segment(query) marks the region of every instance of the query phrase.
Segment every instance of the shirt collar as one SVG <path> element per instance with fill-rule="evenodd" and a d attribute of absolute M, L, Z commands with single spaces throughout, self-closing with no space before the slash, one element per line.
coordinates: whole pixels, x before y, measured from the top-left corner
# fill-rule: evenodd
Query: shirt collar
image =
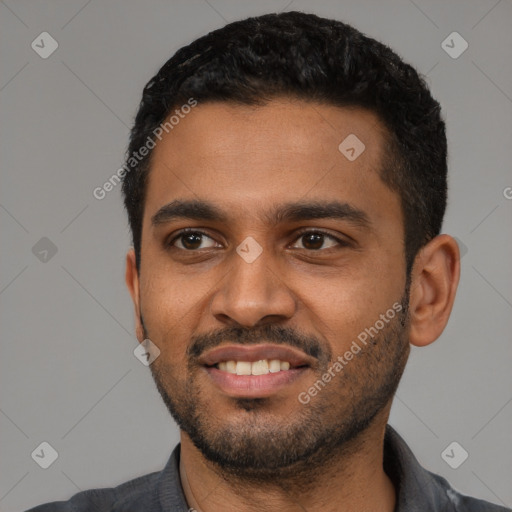
<path fill-rule="evenodd" d="M 427 510 L 432 512 L 441 511 L 446 512 L 455 510 L 448 494 L 452 489 L 446 480 L 425 470 L 420 464 L 404 440 L 391 426 L 387 424 L 384 445 L 384 470 L 395 486 L 396 498 L 395 512 L 423 512 Z"/>
<path fill-rule="evenodd" d="M 432 512 L 441 511 L 446 512 L 454 510 L 452 503 L 447 494 L 452 489 L 445 480 L 426 471 L 419 463 L 405 442 L 391 426 L 387 425 L 384 443 L 384 470 L 394 484 L 397 498 L 395 512 L 423 512 L 427 510 Z M 174 449 L 167 464 L 160 475 L 158 484 L 160 504 L 163 511 L 189 512 L 189 508 L 186 502 L 180 478 L 179 467 L 181 443 L 179 443 Z"/>

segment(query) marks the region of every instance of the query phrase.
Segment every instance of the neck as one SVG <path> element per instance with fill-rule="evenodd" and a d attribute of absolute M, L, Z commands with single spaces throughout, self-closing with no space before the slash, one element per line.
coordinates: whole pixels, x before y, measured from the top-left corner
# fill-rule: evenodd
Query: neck
<path fill-rule="evenodd" d="M 243 510 L 249 512 L 271 510 L 289 511 L 306 510 L 310 512 L 333 512 L 341 510 L 345 512 L 359 512 L 363 510 L 371 510 L 377 512 L 390 512 L 394 510 L 396 497 L 393 485 L 383 469 L 383 452 L 385 428 L 388 414 L 381 421 L 374 421 L 370 427 L 330 456 L 320 471 L 305 473 L 302 468 L 297 468 L 296 477 L 291 477 L 289 472 L 285 475 L 278 475 L 270 482 L 257 482 L 223 473 L 222 469 L 205 459 L 186 434 L 181 432 L 180 476 L 188 506 L 200 512 L 229 512 Z"/>

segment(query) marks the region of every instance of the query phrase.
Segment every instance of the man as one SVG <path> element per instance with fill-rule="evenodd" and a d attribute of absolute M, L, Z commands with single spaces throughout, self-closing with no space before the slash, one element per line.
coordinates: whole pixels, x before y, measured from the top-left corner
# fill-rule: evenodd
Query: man
<path fill-rule="evenodd" d="M 119 171 L 135 247 L 127 254 L 126 281 L 134 303 L 137 335 L 144 348 L 158 390 L 180 428 L 181 442 L 174 450 L 165 469 L 115 488 L 81 492 L 68 501 L 38 506 L 34 511 L 263 511 L 501 511 L 506 509 L 459 494 L 442 478 L 422 469 L 404 442 L 387 423 L 393 397 L 408 357 L 410 344 L 424 347 L 437 339 L 447 324 L 459 279 L 459 252 L 454 238 L 439 234 L 446 204 L 446 136 L 440 108 L 417 73 L 386 47 L 342 23 L 293 11 L 236 22 L 199 39 L 176 53 L 146 86 L 131 135 L 126 165 Z"/>

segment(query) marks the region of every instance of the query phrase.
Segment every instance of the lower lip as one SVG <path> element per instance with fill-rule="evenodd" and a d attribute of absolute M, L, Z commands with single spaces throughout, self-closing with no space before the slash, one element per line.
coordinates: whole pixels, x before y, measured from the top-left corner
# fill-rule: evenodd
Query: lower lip
<path fill-rule="evenodd" d="M 233 397 L 254 398 L 261 398 L 270 396 L 292 383 L 302 376 L 309 368 L 307 367 L 296 368 L 263 375 L 239 375 L 233 374 L 220 370 L 215 367 L 206 367 L 205 369 L 215 384 L 225 393 Z"/>

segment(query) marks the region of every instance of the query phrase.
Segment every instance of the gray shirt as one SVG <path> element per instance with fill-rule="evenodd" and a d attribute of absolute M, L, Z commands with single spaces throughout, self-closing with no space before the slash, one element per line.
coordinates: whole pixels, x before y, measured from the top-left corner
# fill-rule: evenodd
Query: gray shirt
<path fill-rule="evenodd" d="M 168 462 L 162 471 L 149 474 L 124 483 L 116 487 L 83 491 L 73 496 L 69 501 L 54 502 L 38 506 L 26 512 L 184 512 L 193 511 L 186 503 L 179 475 L 180 443 L 173 451 Z M 402 438 L 388 424 L 386 432 L 384 448 L 384 468 L 387 474 L 394 483 L 397 495 L 397 503 L 395 512 L 511 512 L 509 509 L 462 495 L 453 489 L 445 479 L 422 468 Z"/>

